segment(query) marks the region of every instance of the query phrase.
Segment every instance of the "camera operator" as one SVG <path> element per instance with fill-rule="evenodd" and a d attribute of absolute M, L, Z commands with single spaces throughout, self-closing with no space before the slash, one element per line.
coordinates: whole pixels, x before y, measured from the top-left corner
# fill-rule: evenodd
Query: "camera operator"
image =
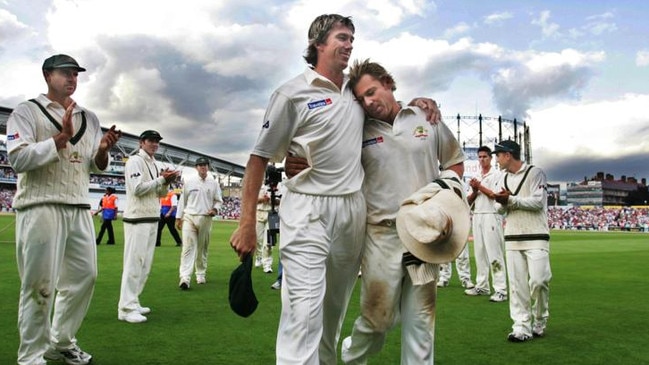
<path fill-rule="evenodd" d="M 283 168 L 277 168 L 273 165 L 269 164 L 266 169 L 266 175 L 264 183 L 259 192 L 257 203 L 256 223 L 257 243 L 255 257 L 255 267 L 263 267 L 264 273 L 272 273 L 272 247 L 276 244 L 279 231 L 279 215 L 276 209 L 277 200 L 281 195 L 276 194 L 278 186 L 282 179 Z"/>
<path fill-rule="evenodd" d="M 270 191 L 266 186 L 262 186 L 260 190 L 257 202 L 257 211 L 256 215 L 257 221 L 256 226 L 257 240 L 257 244 L 255 256 L 255 267 L 261 267 L 263 264 L 263 269 L 265 273 L 272 273 L 272 245 L 266 243 L 269 212 L 271 211 L 271 200 Z"/>

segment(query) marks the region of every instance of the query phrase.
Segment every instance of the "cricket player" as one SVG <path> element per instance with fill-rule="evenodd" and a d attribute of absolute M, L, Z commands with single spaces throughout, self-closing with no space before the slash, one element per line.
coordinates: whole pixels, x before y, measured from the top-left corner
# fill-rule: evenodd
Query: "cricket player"
<path fill-rule="evenodd" d="M 213 217 L 217 215 L 223 203 L 221 188 L 218 181 L 208 173 L 209 167 L 209 159 L 201 157 L 196 160 L 195 165 L 198 174 L 185 179 L 179 201 L 176 217 L 176 227 L 182 230 L 182 247 L 179 270 L 180 280 L 179 287 L 183 290 L 189 289 L 192 273 L 195 269 L 196 284 L 205 284 L 208 259 L 209 240 L 213 221 Z"/>
<path fill-rule="evenodd" d="M 415 285 L 404 266 L 403 257 L 407 250 L 397 235 L 395 220 L 402 201 L 440 176 L 440 169 L 447 176 L 455 176 L 458 182 L 464 171 L 464 154 L 458 141 L 444 123 L 429 126 L 424 113 L 418 108 L 406 107 L 395 100 L 396 83 L 390 73 L 377 63 L 366 60 L 355 62 L 350 71 L 350 84 L 357 99 L 367 114 L 363 133 L 362 164 L 366 175 L 362 188 L 367 204 L 367 222 L 362 264 L 361 314 L 355 321 L 351 336 L 344 339 L 342 347 L 342 361 L 348 364 L 365 364 L 369 355 L 379 352 L 383 345 L 388 331 L 400 320 L 402 324 L 401 335 L 401 364 L 433 364 L 436 285 L 435 280 L 422 285 Z"/>
<path fill-rule="evenodd" d="M 469 204 L 473 204 L 473 223 L 474 253 L 477 271 L 476 278 L 476 284 L 474 288 L 465 290 L 465 294 L 470 296 L 491 295 L 489 277 L 490 273 L 493 281 L 494 294 L 489 297 L 491 302 L 502 302 L 507 300 L 507 292 L 506 271 L 504 255 L 504 244 L 502 216 L 496 211 L 495 202 L 495 193 L 498 184 L 502 178 L 502 173 L 491 165 L 492 158 L 491 149 L 486 146 L 482 146 L 477 149 L 480 168 L 480 176 L 470 179 L 471 192 L 467 197 Z"/>
<path fill-rule="evenodd" d="M 179 171 L 159 168 L 156 163 L 155 156 L 162 138 L 156 130 L 146 130 L 139 137 L 140 148 L 137 154 L 130 156 L 125 166 L 126 189 L 127 207 L 123 215 L 125 241 L 121 287 L 118 308 L 118 319 L 131 323 L 142 323 L 148 319 L 143 315 L 150 313 L 151 308 L 141 306 L 139 296 L 143 290 L 151 268 L 154 254 L 159 217 L 159 198 L 166 195 L 170 183 L 176 180 L 180 173 Z"/>
<path fill-rule="evenodd" d="M 272 273 L 272 246 L 267 241 L 269 211 L 271 211 L 271 195 L 267 187 L 263 186 L 260 190 L 257 203 L 257 211 L 256 215 L 257 219 L 256 229 L 257 235 L 257 245 L 255 255 L 255 267 L 263 267 L 263 271 L 266 273 Z"/>
<path fill-rule="evenodd" d="M 364 111 L 355 101 L 344 72 L 352 52 L 355 28 L 350 18 L 335 14 L 326 14 L 317 17 L 311 24 L 308 34 L 309 43 L 305 58 L 310 67 L 275 91 L 271 97 L 257 142 L 247 163 L 243 186 L 242 211 L 239 226 L 230 239 L 232 248 L 242 257 L 254 253 L 256 246 L 256 208 L 257 198 L 268 162 L 281 162 L 288 153 L 308 160 L 310 167 L 285 182 L 286 191 L 280 205 L 280 259 L 283 265 L 282 308 L 276 344 L 277 364 L 336 364 L 338 340 L 345 312 L 358 274 L 366 217 L 365 199 L 360 191 L 364 175 L 360 160 Z"/>
<path fill-rule="evenodd" d="M 20 338 L 17 363 L 21 365 L 45 365 L 45 360 L 64 361 L 69 364 L 88 364 L 93 358 L 77 345 L 76 335 L 86 315 L 93 293 L 97 272 L 95 234 L 89 201 L 89 180 L 91 171 L 98 172 L 105 170 L 109 163 L 109 152 L 122 134 L 112 126 L 103 136 L 98 118 L 94 113 L 78 105 L 71 97 L 76 90 L 78 74 L 87 70 L 68 55 L 59 54 L 47 58 L 42 65 L 42 72 L 48 89 L 47 93 L 20 104 L 14 109 L 7 122 L 7 144 L 9 161 L 18 174 L 17 191 L 12 204 L 16 211 L 16 259 L 21 283 L 18 310 L 18 330 Z"/>
<path fill-rule="evenodd" d="M 549 258 L 550 239 L 547 215 L 547 180 L 544 172 L 540 168 L 529 165 L 521 160 L 521 149 L 517 142 L 507 140 L 496 144 L 494 151 L 499 165 L 505 172 L 500 184 L 500 189 L 495 196 L 499 212 L 506 213 L 506 223 L 504 233 L 506 249 L 506 262 L 510 288 L 510 296 L 509 300 L 510 316 L 513 321 L 512 331 L 508 336 L 509 342 L 524 342 L 544 335 L 549 313 L 549 284 L 552 276 Z"/>

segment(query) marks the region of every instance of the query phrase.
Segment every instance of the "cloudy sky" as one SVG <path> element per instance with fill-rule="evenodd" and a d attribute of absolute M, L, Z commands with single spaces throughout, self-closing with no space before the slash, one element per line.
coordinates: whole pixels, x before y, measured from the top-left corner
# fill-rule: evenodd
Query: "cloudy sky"
<path fill-rule="evenodd" d="M 115 124 L 124 131 L 135 134 L 149 128 L 158 129 L 168 142 L 244 165 L 258 133 L 269 96 L 276 87 L 305 68 L 303 56 L 309 23 L 321 13 L 338 13 L 352 16 L 357 30 L 352 59 L 372 57 L 393 72 L 398 84 L 397 97 L 406 101 L 415 96 L 430 96 L 440 103 L 446 122 L 455 127 L 454 116 L 486 116 L 522 120 L 530 127 L 533 163 L 545 169 L 551 181 L 574 181 L 593 176 L 597 171 L 640 178 L 649 176 L 649 3 L 640 1 L 568 0 L 559 1 L 377 0 L 280 1 L 276 0 L 189 0 L 184 2 L 161 0 L 0 0 L 0 106 L 11 107 L 46 90 L 40 71 L 43 60 L 56 52 L 74 56 L 89 71 L 81 74 L 75 100 L 98 114 L 104 126 Z M 463 130 L 460 139 L 471 144 L 476 134 Z"/>

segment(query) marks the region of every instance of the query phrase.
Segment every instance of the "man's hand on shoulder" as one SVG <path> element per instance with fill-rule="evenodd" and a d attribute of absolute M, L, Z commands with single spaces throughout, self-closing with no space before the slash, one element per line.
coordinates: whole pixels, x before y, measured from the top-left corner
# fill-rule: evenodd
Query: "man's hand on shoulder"
<path fill-rule="evenodd" d="M 427 98 L 415 98 L 407 105 L 412 106 L 416 106 L 426 113 L 426 119 L 432 126 L 441 122 L 441 112 L 438 107 L 437 103 L 433 99 Z"/>

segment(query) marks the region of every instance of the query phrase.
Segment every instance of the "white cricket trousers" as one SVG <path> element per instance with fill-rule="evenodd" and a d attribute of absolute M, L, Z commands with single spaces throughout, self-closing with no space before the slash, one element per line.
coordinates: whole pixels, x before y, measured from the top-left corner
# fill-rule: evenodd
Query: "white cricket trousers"
<path fill-rule="evenodd" d="M 509 304 L 510 316 L 513 321 L 512 331 L 532 336 L 532 328 L 533 322 L 545 325 L 549 316 L 549 283 L 552 277 L 549 259 L 549 251 L 542 249 L 532 249 L 528 250 L 506 250 L 507 266 L 510 288 Z"/>
<path fill-rule="evenodd" d="M 467 244 L 458 256 L 455 261 L 456 270 L 461 281 L 471 281 L 471 273 L 469 252 L 468 248 Z M 438 281 L 443 281 L 450 282 L 452 275 L 452 263 L 440 264 L 440 271 Z"/>
<path fill-rule="evenodd" d="M 18 211 L 16 215 L 16 254 L 18 271 L 21 282 L 18 310 L 18 327 L 20 339 L 17 364 L 46 364 L 42 354 L 51 346 L 61 349 L 69 348 L 76 344 L 76 335 L 87 312 L 93 293 L 97 270 L 95 235 L 93 221 L 89 210 L 60 205 L 41 205 Z"/>
<path fill-rule="evenodd" d="M 149 275 L 154 255 L 155 245 L 158 223 L 154 222 L 130 223 L 124 222 L 124 228 L 125 242 L 120 297 L 118 307 L 119 313 L 125 314 L 129 312 L 137 310 L 140 306 L 139 297 L 143 290 Z"/>
<path fill-rule="evenodd" d="M 402 256 L 405 250 L 397 234 L 396 226 L 385 226 L 368 224 L 362 262 L 361 316 L 356 319 L 351 336 L 345 339 L 342 346 L 342 359 L 345 364 L 366 364 L 368 356 L 378 353 L 383 347 L 387 332 L 401 320 L 401 365 L 434 365 L 434 339 L 436 296 L 436 281 L 423 285 L 414 286 L 407 271 L 402 262 Z"/>
<path fill-rule="evenodd" d="M 180 258 L 180 265 L 179 272 L 181 280 L 189 282 L 191 278 L 192 272 L 195 268 L 196 278 L 200 277 L 205 278 L 208 261 L 208 252 L 212 223 L 212 217 L 208 215 L 196 215 L 186 214 L 183 216 L 182 237 L 182 250 Z"/>
<path fill-rule="evenodd" d="M 476 287 L 490 292 L 489 277 L 491 273 L 494 291 L 507 295 L 507 285 L 506 268 L 504 256 L 504 240 L 502 222 L 500 215 L 493 213 L 488 213 L 484 214 L 478 213 L 473 215 L 474 254 L 476 265 Z"/>
<path fill-rule="evenodd" d="M 317 196 L 300 194 L 288 191 L 284 195 L 280 204 L 280 260 L 283 266 L 283 278 L 281 290 L 282 306 L 276 345 L 277 364 L 324 365 L 335 365 L 337 361 L 337 346 L 342 324 L 359 269 L 366 223 L 366 209 L 365 200 L 361 192 L 340 196 Z"/>
<path fill-rule="evenodd" d="M 272 248 L 267 242 L 267 235 L 268 225 L 267 221 L 262 221 L 264 222 L 258 220 L 256 223 L 257 243 L 256 252 L 256 257 L 260 257 L 264 270 L 272 267 L 272 263 L 273 259 L 272 254 Z"/>

